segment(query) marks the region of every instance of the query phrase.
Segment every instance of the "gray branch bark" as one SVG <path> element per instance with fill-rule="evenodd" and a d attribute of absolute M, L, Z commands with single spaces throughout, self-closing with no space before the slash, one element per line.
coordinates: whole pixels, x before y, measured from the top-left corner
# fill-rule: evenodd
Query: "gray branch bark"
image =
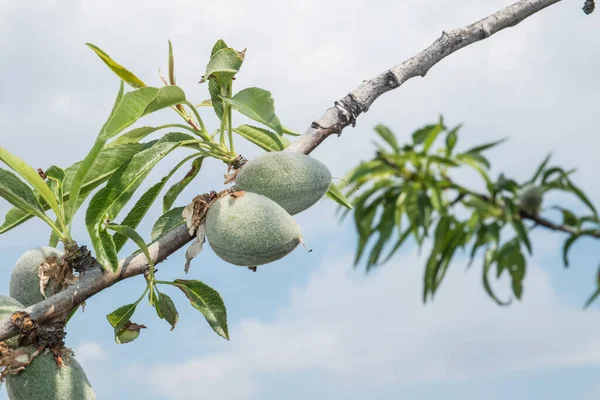
<path fill-rule="evenodd" d="M 431 67 L 439 62 L 447 56 L 468 45 L 487 38 L 503 29 L 514 26 L 528 17 L 561 0 L 521 0 L 487 17 L 468 26 L 444 32 L 433 44 L 411 58 L 371 79 L 365 81 L 356 89 L 337 102 L 318 120 L 313 122 L 306 132 L 285 150 L 308 154 L 332 134 L 340 134 L 343 129 L 350 125 L 354 125 L 357 117 L 368 110 L 374 101 L 383 94 L 402 85 L 408 79 L 418 76 L 424 77 Z M 143 274 L 148 267 L 147 260 L 142 252 L 131 256 L 121 261 L 117 273 L 94 270 L 83 275 L 78 282 L 65 290 L 39 303 L 24 309 L 38 324 L 42 324 L 66 313 L 97 293 L 124 279 Z M 148 247 L 155 265 L 160 263 L 192 240 L 185 225 L 181 225 Z M 0 320 L 0 341 L 13 337 L 19 333 L 10 321 L 10 317 Z"/>

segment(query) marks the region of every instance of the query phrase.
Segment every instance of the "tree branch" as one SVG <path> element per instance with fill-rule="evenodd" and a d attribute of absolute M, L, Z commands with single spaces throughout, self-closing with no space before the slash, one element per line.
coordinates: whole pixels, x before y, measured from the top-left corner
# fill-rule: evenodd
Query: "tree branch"
<path fill-rule="evenodd" d="M 430 68 L 447 56 L 468 45 L 484 39 L 503 29 L 516 25 L 528 17 L 561 0 L 521 0 L 475 23 L 465 27 L 443 32 L 441 37 L 427 48 L 411 58 L 369 80 L 364 81 L 358 88 L 341 99 L 318 120 L 313 122 L 307 131 L 285 150 L 308 154 L 333 133 L 341 134 L 342 130 L 349 125 L 354 126 L 358 116 L 367 111 L 374 101 L 383 94 L 402 85 L 407 80 L 416 76 L 424 77 Z M 93 270 L 83 275 L 78 283 L 55 295 L 24 310 L 40 325 L 58 316 L 63 315 L 90 297 L 124 279 L 144 273 L 148 266 L 143 252 L 121 261 L 117 273 Z M 192 240 L 185 225 L 181 225 L 148 247 L 155 264 L 161 262 Z M 0 342 L 18 334 L 16 327 L 11 322 L 9 317 L 0 321 Z"/>

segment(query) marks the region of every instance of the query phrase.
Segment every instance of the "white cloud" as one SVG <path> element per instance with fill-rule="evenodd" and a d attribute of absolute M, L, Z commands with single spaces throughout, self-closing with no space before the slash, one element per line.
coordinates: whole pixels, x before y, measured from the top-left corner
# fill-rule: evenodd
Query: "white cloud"
<path fill-rule="evenodd" d="M 208 398 L 259 398 L 254 395 L 269 385 L 270 380 L 317 372 L 329 383 L 360 389 L 363 380 L 392 388 L 415 383 L 458 382 L 537 368 L 600 365 L 600 340 L 596 334 L 600 327 L 597 311 L 586 311 L 561 305 L 553 293 L 548 276 L 537 267 L 529 267 L 524 302 L 505 308 L 498 307 L 487 298 L 481 287 L 479 270 L 476 265 L 467 273 L 464 269 L 464 262 L 456 261 L 434 302 L 424 307 L 420 303 L 422 260 L 412 255 L 401 258 L 366 278 L 349 270 L 349 259 L 331 259 L 324 262 L 305 286 L 292 289 L 289 303 L 279 308 L 275 317 L 269 321 L 247 318 L 231 328 L 232 341 L 226 350 L 176 364 L 158 363 L 150 367 L 138 366 L 132 377 L 146 377 L 148 373 L 157 378 L 151 380 L 152 389 L 162 393 L 165 399 L 187 399 L 201 389 Z M 508 282 L 503 279 L 496 285 L 499 296 L 507 297 Z"/>
<path fill-rule="evenodd" d="M 107 359 L 108 355 L 100 344 L 96 342 L 92 341 L 82 341 L 74 350 L 75 356 L 79 362 L 84 364 L 91 363 L 99 361 L 103 361 Z"/>

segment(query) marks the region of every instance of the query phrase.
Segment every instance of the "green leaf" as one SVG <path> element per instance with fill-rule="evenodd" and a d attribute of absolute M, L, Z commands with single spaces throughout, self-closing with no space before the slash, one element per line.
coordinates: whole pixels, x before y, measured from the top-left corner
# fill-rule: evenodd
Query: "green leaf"
<path fill-rule="evenodd" d="M 511 222 L 516 232 L 519 239 L 526 247 L 530 256 L 532 253 L 532 249 L 530 241 L 528 237 L 527 231 L 521 219 L 518 215 L 515 215 Z"/>
<path fill-rule="evenodd" d="M 145 127 L 136 128 L 123 134 L 111 142 L 105 145 L 105 151 L 112 147 L 132 143 L 137 143 L 144 138 L 154 132 L 161 129 L 161 127 L 157 127 L 143 126 Z"/>
<path fill-rule="evenodd" d="M 237 93 L 231 98 L 222 97 L 222 100 L 230 105 L 233 109 L 250 118 L 271 128 L 281 135 L 283 128 L 278 118 L 275 114 L 274 101 L 269 91 L 260 88 L 253 87 L 244 89 Z"/>
<path fill-rule="evenodd" d="M 151 241 L 156 241 L 157 239 L 173 229 L 183 224 L 185 221 L 182 214 L 184 207 L 178 207 L 168 211 L 162 215 L 158 219 L 155 223 L 152 229 L 151 236 Z"/>
<path fill-rule="evenodd" d="M 212 107 L 220 121 L 222 119 L 224 110 L 223 109 L 223 101 L 221 98 L 221 85 L 214 80 L 209 80 L 208 86 Z"/>
<path fill-rule="evenodd" d="M 459 130 L 462 126 L 463 125 L 458 125 L 458 126 L 454 128 L 449 132 L 448 133 L 446 137 L 446 143 L 447 155 L 451 154 L 456 145 L 457 141 L 457 135 Z"/>
<path fill-rule="evenodd" d="M 143 238 L 132 228 L 128 226 L 118 225 L 112 224 L 108 224 L 107 228 L 127 237 L 133 241 L 145 255 L 148 262 L 149 267 L 153 269 L 154 264 L 149 252 L 148 248 Z"/>
<path fill-rule="evenodd" d="M 465 151 L 463 154 L 476 154 L 494 147 L 508 140 L 508 138 L 503 138 L 503 139 L 477 146 L 476 146 Z"/>
<path fill-rule="evenodd" d="M 169 39 L 168 41 L 168 45 L 169 49 L 168 54 L 168 68 L 169 82 L 171 85 L 175 85 L 176 83 L 175 75 L 174 58 L 173 50 L 171 41 Z"/>
<path fill-rule="evenodd" d="M 512 301 L 509 299 L 508 301 L 504 302 L 498 299 L 491 288 L 488 277 L 491 267 L 495 258 L 495 247 L 490 247 L 486 252 L 484 257 L 483 280 L 483 286 L 487 293 L 498 305 L 502 306 L 506 306 L 510 305 Z"/>
<path fill-rule="evenodd" d="M 538 167 L 532 178 L 526 183 L 528 184 L 533 184 L 539 177 L 544 171 L 552 155 L 550 152 Z"/>
<path fill-rule="evenodd" d="M 197 153 L 183 159 L 164 177 L 157 183 L 150 188 L 143 194 L 123 220 L 120 225 L 126 226 L 135 229 L 143 219 L 162 190 L 168 181 L 176 171 L 190 159 L 196 156 Z M 125 244 L 127 240 L 127 236 L 117 233 L 113 237 L 117 252 L 119 252 Z"/>
<path fill-rule="evenodd" d="M 202 83 L 209 79 L 213 79 L 220 84 L 226 84 L 237 74 L 244 60 L 245 51 L 239 52 L 231 48 L 222 48 L 213 55 L 207 65 L 205 73 L 199 83 Z"/>
<path fill-rule="evenodd" d="M 233 129 L 234 132 L 267 151 L 280 151 L 286 148 L 291 143 L 284 137 L 282 137 L 275 133 L 266 129 L 261 128 L 249 125 L 242 125 Z"/>
<path fill-rule="evenodd" d="M 97 253 L 101 252 L 98 235 L 101 230 L 101 225 L 106 219 L 112 221 L 131 198 L 135 192 L 157 163 L 186 140 L 192 139 L 189 135 L 178 133 L 169 133 L 147 149 L 135 155 L 128 164 L 121 166 L 110 178 L 107 183 L 91 200 L 86 213 L 86 226 L 95 249 Z"/>
<path fill-rule="evenodd" d="M 139 337 L 141 329 L 145 329 L 146 326 L 132 323 L 129 321 L 124 327 L 115 334 L 115 340 L 117 344 L 124 344 L 129 343 L 133 341 Z"/>
<path fill-rule="evenodd" d="M 120 307 L 114 311 L 107 315 L 107 319 L 110 324 L 114 328 L 115 334 L 124 327 L 126 323 L 130 320 L 134 313 L 137 305 L 137 303 L 133 303 Z"/>
<path fill-rule="evenodd" d="M 123 80 L 121 80 L 119 90 L 109 117 L 102 128 L 100 133 L 93 146 L 84 159 L 80 164 L 72 181 L 70 197 L 73 200 L 70 202 L 70 206 L 66 212 L 66 218 L 68 223 L 70 224 L 73 217 L 78 208 L 78 202 L 80 193 L 84 184 L 87 180 L 88 171 L 91 169 L 103 148 L 106 141 L 100 139 L 104 129 L 115 113 L 124 96 L 124 87 Z"/>
<path fill-rule="evenodd" d="M 395 152 L 399 152 L 399 148 L 398 143 L 396 138 L 392 132 L 387 126 L 380 124 L 379 124 L 375 127 L 375 131 L 381 136 L 383 140 L 387 142 Z"/>
<path fill-rule="evenodd" d="M 467 152 L 466 153 L 458 154 L 457 157 L 458 160 L 465 162 L 473 166 L 477 165 L 475 164 L 480 164 L 484 166 L 484 167 L 488 169 L 490 168 L 490 164 L 488 160 L 484 157 L 477 153 L 473 153 Z"/>
<path fill-rule="evenodd" d="M 578 239 L 584 235 L 584 234 L 594 232 L 593 230 L 584 230 L 579 233 L 574 234 L 570 236 L 570 237 L 566 239 L 563 245 L 563 256 L 564 266 L 569 268 L 568 252 L 571 247 L 575 242 Z"/>
<path fill-rule="evenodd" d="M 445 237 L 449 231 L 451 231 L 450 225 L 454 222 L 454 218 L 451 216 L 442 216 L 438 222 L 434 234 L 434 245 L 426 264 L 424 277 L 423 296 L 423 302 L 425 303 L 429 294 L 433 295 L 436 290 L 436 277 L 439 266 L 442 259 L 441 254 L 450 238 Z"/>
<path fill-rule="evenodd" d="M 417 145 L 425 142 L 428 137 L 433 137 L 435 141 L 435 139 L 442 130 L 444 126 L 440 123 L 432 125 L 427 125 L 423 128 L 419 129 L 412 134 L 412 137 L 414 145 Z"/>
<path fill-rule="evenodd" d="M 584 309 L 587 309 L 597 298 L 600 294 L 600 288 L 599 288 L 589 297 L 584 306 Z"/>
<path fill-rule="evenodd" d="M 395 206 L 395 201 L 389 201 L 389 198 L 385 202 L 383 213 L 381 214 L 380 221 L 376 228 L 379 234 L 378 239 L 372 249 L 367 262 L 367 273 L 373 267 L 377 265 L 382 251 L 385 245 L 388 241 L 393 231 L 395 224 L 395 217 L 394 219 L 396 204 Z M 395 197 L 392 194 L 388 197 Z"/>
<path fill-rule="evenodd" d="M 578 226 L 579 222 L 578 223 L 578 218 L 569 210 L 565 208 L 558 206 L 551 207 L 560 210 L 563 216 L 563 220 L 562 224 L 564 225 L 573 226 Z"/>
<path fill-rule="evenodd" d="M 134 88 L 142 88 L 147 85 L 136 76 L 125 68 L 116 62 L 107 54 L 102 50 L 96 46 L 90 43 L 86 43 L 87 46 L 92 49 L 109 68 L 118 76 L 124 81 Z"/>
<path fill-rule="evenodd" d="M 169 210 L 172 206 L 177 198 L 181 193 L 198 174 L 202 166 L 203 161 L 204 157 L 201 156 L 194 159 L 190 169 L 183 178 L 178 182 L 171 186 L 163 198 L 163 213 Z"/>
<path fill-rule="evenodd" d="M 594 206 L 591 202 L 583 192 L 583 191 L 573 184 L 571 180 L 567 179 L 567 184 L 570 191 L 574 193 L 581 201 L 587 205 L 589 209 L 593 212 L 594 215 L 597 215 L 597 212 Z"/>
<path fill-rule="evenodd" d="M 11 204 L 26 213 L 37 216 L 41 218 L 47 218 L 37 197 L 34 193 L 32 189 L 19 179 L 16 175 L 9 171 L 0 168 L 0 195 Z"/>
<path fill-rule="evenodd" d="M 425 137 L 423 152 L 427 153 L 439 135 L 445 128 L 444 123 L 443 125 L 443 120 L 440 116 L 440 119 L 437 125 L 433 129 L 429 131 L 426 138 Z"/>
<path fill-rule="evenodd" d="M 92 239 L 92 243 L 96 252 L 96 260 L 105 268 L 110 268 L 114 272 L 116 272 L 118 268 L 118 256 L 112 236 L 104 229 L 100 229 Z"/>
<path fill-rule="evenodd" d="M 139 224 L 164 186 L 165 180 L 164 177 L 161 181 L 151 187 L 143 194 L 123 220 L 120 225 L 135 229 Z M 117 231 L 113 236 L 113 239 L 117 253 L 122 249 L 130 237 Z"/>
<path fill-rule="evenodd" d="M 340 189 L 336 185 L 332 183 L 329 188 L 326 194 L 330 198 L 343 207 L 347 208 L 348 209 L 353 209 L 352 205 L 348 199 L 344 196 Z"/>
<path fill-rule="evenodd" d="M 208 84 L 209 88 L 209 92 L 211 100 L 211 104 L 218 118 L 221 120 L 223 115 L 223 107 L 221 97 L 221 86 L 215 79 L 210 79 Z M 211 53 L 211 58 L 215 56 L 215 54 L 221 50 L 229 48 L 223 40 L 218 40 L 213 47 Z"/>
<path fill-rule="evenodd" d="M 282 133 L 285 134 L 292 136 L 301 136 L 301 134 L 290 129 L 284 126 L 282 126 Z"/>
<path fill-rule="evenodd" d="M 184 92 L 177 86 L 166 86 L 159 89 L 151 87 L 146 87 L 124 94 L 121 100 L 102 129 L 99 137 L 103 140 L 107 140 L 115 136 L 144 116 L 156 111 L 182 103 L 186 100 Z"/>
<path fill-rule="evenodd" d="M 211 327 L 217 334 L 229 341 L 227 322 L 227 317 L 225 305 L 219 293 L 215 290 L 200 281 L 194 280 L 187 280 L 177 279 L 172 284 L 182 290 L 189 300 L 193 307 L 200 311 L 204 316 Z"/>
<path fill-rule="evenodd" d="M 158 297 L 158 301 L 156 305 L 157 309 L 160 313 L 161 319 L 165 319 L 171 326 L 171 332 L 175 327 L 179 319 L 179 315 L 174 303 L 170 297 L 165 294 L 161 293 Z"/>
<path fill-rule="evenodd" d="M 53 192 L 35 169 L 30 166 L 21 159 L 14 155 L 0 145 L 0 161 L 2 161 L 12 169 L 34 188 L 34 189 L 50 207 L 58 218 L 62 220 L 62 213 Z"/>

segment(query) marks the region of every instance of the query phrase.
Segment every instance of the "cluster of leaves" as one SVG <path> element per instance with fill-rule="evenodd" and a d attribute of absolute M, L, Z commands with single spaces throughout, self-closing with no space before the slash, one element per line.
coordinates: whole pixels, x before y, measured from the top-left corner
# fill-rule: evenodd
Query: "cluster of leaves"
<path fill-rule="evenodd" d="M 238 157 L 234 149 L 234 133 L 267 151 L 281 151 L 290 143 L 285 135 L 299 135 L 283 126 L 275 113 L 274 102 L 269 91 L 254 86 L 233 93 L 233 82 L 244 61 L 245 51 L 236 51 L 220 39 L 214 46 L 201 83 L 207 81 L 210 98 L 194 106 L 176 83 L 173 50 L 169 41 L 168 78 L 160 77 L 165 86 L 158 88 L 149 86 L 95 45 L 87 44 L 93 51 L 120 79 L 120 86 L 113 108 L 90 150 L 83 160 L 63 169 L 54 165 L 44 170 L 36 170 L 0 146 L 0 159 L 18 175 L 0 168 L 0 195 L 13 205 L 0 229 L 0 233 L 5 233 L 33 217 L 42 218 L 51 228 L 50 246 L 56 247 L 59 241 L 72 246 L 71 225 L 75 214 L 87 198 L 91 197 L 85 216 L 85 222 L 97 260 L 105 270 L 115 272 L 119 269 L 119 254 L 128 240 L 132 240 L 147 257 L 150 268 L 144 293 L 135 303 L 123 306 L 107 316 L 114 329 L 117 342 L 122 343 L 135 339 L 143 325 L 132 324 L 130 319 L 140 301 L 148 294 L 149 303 L 154 306 L 159 317 L 166 320 L 174 327 L 178 318 L 173 301 L 158 290 L 158 285 L 170 285 L 181 289 L 195 308 L 201 311 L 215 332 L 228 339 L 225 306 L 218 292 L 199 281 L 176 280 L 172 282 L 156 281 L 146 241 L 135 231 L 169 181 L 184 164 L 191 163 L 184 177 L 170 186 L 162 198 L 163 213 L 152 228 L 151 241 L 155 241 L 184 222 L 182 215 L 183 205 L 176 206 L 177 198 L 183 190 L 198 174 L 206 157 L 218 159 L 231 166 Z M 170 172 L 139 197 L 129 213 L 118 224 L 114 222 L 158 163 L 176 150 L 188 151 Z M 144 126 L 126 131 L 144 116 L 170 107 L 184 120 L 183 124 L 174 123 L 158 126 Z M 219 118 L 220 126 L 213 131 L 207 131 L 199 112 L 202 107 L 210 107 Z M 247 125 L 233 126 L 233 110 L 257 122 L 261 126 Z M 350 204 L 333 185 L 329 195 L 344 206 Z M 142 142 L 149 134 L 169 129 L 157 139 Z M 49 210 L 53 211 L 56 222 L 45 213 Z M 125 93 L 123 84 L 127 84 L 134 89 Z"/>
<path fill-rule="evenodd" d="M 490 283 L 490 274 L 494 273 L 498 279 L 505 273 L 510 275 L 512 291 L 516 299 L 521 299 L 526 268 L 526 253 L 532 255 L 532 246 L 529 236 L 531 229 L 541 226 L 568 233 L 563 249 L 565 266 L 568 266 L 567 251 L 577 239 L 583 236 L 600 237 L 600 225 L 596 209 L 585 194 L 572 182 L 570 175 L 575 171 L 566 171 L 558 166 L 549 166 L 550 155 L 541 163 L 531 178 L 520 184 L 501 173 L 495 181 L 489 175 L 490 163 L 484 154 L 488 150 L 502 143 L 504 139 L 460 151 L 456 150 L 460 125 L 449 130 L 441 117 L 437 123 L 425 126 L 412 133 L 412 142 L 401 146 L 390 129 L 382 124 L 374 129 L 385 144 L 376 144 L 377 150 L 373 159 L 359 164 L 348 173 L 346 186 L 357 186 L 359 190 L 349 187 L 347 194 L 355 208 L 343 212 L 342 218 L 353 212 L 358 241 L 355 262 L 356 267 L 366 253 L 366 271 L 387 262 L 410 237 L 414 238 L 420 251 L 426 239 L 431 239 L 431 252 L 427 259 L 424 272 L 423 301 L 431 300 L 439 288 L 453 258 L 460 251 L 467 251 L 472 264 L 479 251 L 483 251 L 482 283 L 490 297 L 500 305 L 508 305 L 513 300 L 501 301 L 493 292 Z M 578 217 L 574 212 L 563 207 L 548 207 L 543 210 L 558 209 L 562 214 L 562 223 L 558 224 L 520 207 L 519 195 L 523 188 L 530 185 L 540 186 L 544 192 L 561 191 L 575 196 L 589 209 L 590 214 Z M 486 191 L 478 193 L 454 181 L 448 173 L 459 168 L 471 168 L 482 178 Z M 445 138 L 445 143 L 439 144 L 441 138 Z M 389 247 L 386 255 L 383 250 Z"/>

